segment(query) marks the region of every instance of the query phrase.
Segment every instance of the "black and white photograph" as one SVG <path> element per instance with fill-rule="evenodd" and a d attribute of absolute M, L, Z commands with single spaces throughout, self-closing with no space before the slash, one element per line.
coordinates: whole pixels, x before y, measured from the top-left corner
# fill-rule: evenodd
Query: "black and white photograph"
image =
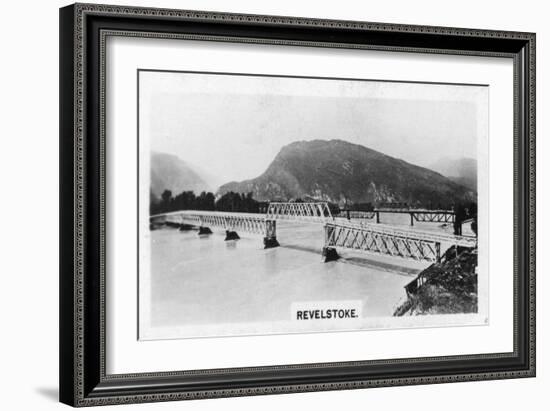
<path fill-rule="evenodd" d="M 144 68 L 137 71 L 138 103 L 138 153 L 139 299 L 138 332 L 140 340 L 347 331 L 418 327 L 478 325 L 488 324 L 487 215 L 488 119 L 489 87 L 483 84 L 426 83 L 367 79 L 284 76 L 234 73 L 153 70 Z"/>

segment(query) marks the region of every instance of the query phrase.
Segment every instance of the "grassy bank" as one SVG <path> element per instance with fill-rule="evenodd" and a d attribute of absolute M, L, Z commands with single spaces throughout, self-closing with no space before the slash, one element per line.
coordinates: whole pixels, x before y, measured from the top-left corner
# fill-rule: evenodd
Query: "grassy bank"
<path fill-rule="evenodd" d="M 477 313 L 477 275 L 476 271 L 477 263 L 477 249 L 453 247 L 446 252 L 441 263 L 435 263 L 420 273 L 418 277 L 406 287 L 407 293 L 407 299 L 394 311 L 394 316 L 436 314 L 459 313 Z"/>

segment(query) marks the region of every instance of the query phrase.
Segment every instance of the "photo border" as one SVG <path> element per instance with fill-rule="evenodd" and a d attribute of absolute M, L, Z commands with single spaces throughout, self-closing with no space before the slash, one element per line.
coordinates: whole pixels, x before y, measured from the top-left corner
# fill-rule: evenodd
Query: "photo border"
<path fill-rule="evenodd" d="M 140 340 L 140 300 L 141 292 L 140 279 L 141 271 L 139 259 L 141 238 L 140 221 L 140 160 L 141 141 L 140 130 L 140 73 L 196 74 L 201 75 L 224 76 L 270 78 L 285 79 L 299 79 L 333 81 L 366 82 L 409 84 L 469 87 L 489 87 L 489 84 L 479 83 L 448 82 L 440 81 L 397 80 L 366 78 L 301 75 L 275 74 L 195 70 L 157 69 L 151 68 L 137 68 L 137 100 L 136 119 L 137 141 L 137 185 L 136 199 L 137 203 L 137 216 L 136 220 L 137 234 L 137 281 L 138 285 L 137 312 L 137 324 L 138 340 Z M 392 327 L 358 328 L 347 328 L 331 330 L 321 330 L 295 331 L 285 332 L 281 331 L 265 333 L 222 334 L 176 337 L 156 337 L 144 339 L 143 341 L 197 338 L 235 337 L 246 336 L 261 336 L 270 335 L 339 332 L 353 332 L 386 329 L 406 329 L 440 327 L 481 326 L 480 320 L 469 323 L 457 323 L 449 325 L 433 324 L 423 324 L 416 326 L 411 325 Z M 112 34 L 107 33 L 105 40 Z M 476 204 L 479 196 L 476 192 Z M 476 310 L 475 315 L 480 313 Z M 484 323 L 487 324 L 487 318 Z"/>

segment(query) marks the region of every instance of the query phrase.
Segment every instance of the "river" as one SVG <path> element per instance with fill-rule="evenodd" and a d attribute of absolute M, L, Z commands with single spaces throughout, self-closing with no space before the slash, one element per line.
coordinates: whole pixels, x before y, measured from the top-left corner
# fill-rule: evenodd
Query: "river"
<path fill-rule="evenodd" d="M 301 330 L 289 324 L 292 304 L 323 301 L 360 301 L 362 318 L 375 317 L 389 317 L 405 296 L 404 286 L 429 264 L 392 257 L 370 255 L 362 252 L 342 251 L 340 260 L 324 263 L 321 254 L 323 243 L 323 226 L 318 224 L 277 221 L 277 238 L 282 246 L 264 250 L 262 236 L 239 232 L 240 240 L 224 242 L 225 232 L 214 229 L 213 235 L 199 236 L 195 230 L 181 231 L 171 228 L 150 231 L 151 261 L 149 304 L 141 305 L 150 308 L 150 326 L 164 329 L 160 335 L 170 338 L 194 336 L 232 335 L 236 333 L 265 333 Z M 397 225 L 406 227 L 409 216 L 397 222 L 395 215 L 384 215 L 380 223 L 388 222 L 387 216 Z M 422 228 L 448 232 L 437 224 L 424 224 Z M 305 330 L 316 331 L 316 324 L 305 325 Z M 349 328 L 349 324 L 343 324 L 343 328 Z M 168 331 L 173 327 L 173 335 Z"/>

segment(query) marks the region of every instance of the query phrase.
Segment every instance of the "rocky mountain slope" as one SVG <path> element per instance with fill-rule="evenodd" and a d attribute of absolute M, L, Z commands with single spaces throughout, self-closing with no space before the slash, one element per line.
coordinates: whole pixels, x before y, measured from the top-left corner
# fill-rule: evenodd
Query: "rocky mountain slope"
<path fill-rule="evenodd" d="M 208 191 L 210 188 L 203 178 L 187 164 L 177 156 L 169 154 L 156 152 L 152 152 L 151 157 L 150 169 L 151 173 L 150 178 L 151 195 L 159 199 L 164 190 L 171 190 L 174 196 L 184 191 L 194 191 L 197 195 L 202 191 Z"/>
<path fill-rule="evenodd" d="M 313 199 L 342 204 L 356 203 L 405 202 L 412 206 L 440 205 L 446 207 L 458 201 L 472 201 L 475 197 L 475 192 L 450 180 L 437 172 L 408 163 L 363 146 L 340 140 L 314 140 L 312 141 L 300 141 L 284 146 L 263 174 L 256 178 L 240 182 L 230 182 L 220 187 L 218 193 L 223 194 L 230 191 L 247 193 L 252 192 L 255 199 L 264 201 L 271 200 Z"/>

